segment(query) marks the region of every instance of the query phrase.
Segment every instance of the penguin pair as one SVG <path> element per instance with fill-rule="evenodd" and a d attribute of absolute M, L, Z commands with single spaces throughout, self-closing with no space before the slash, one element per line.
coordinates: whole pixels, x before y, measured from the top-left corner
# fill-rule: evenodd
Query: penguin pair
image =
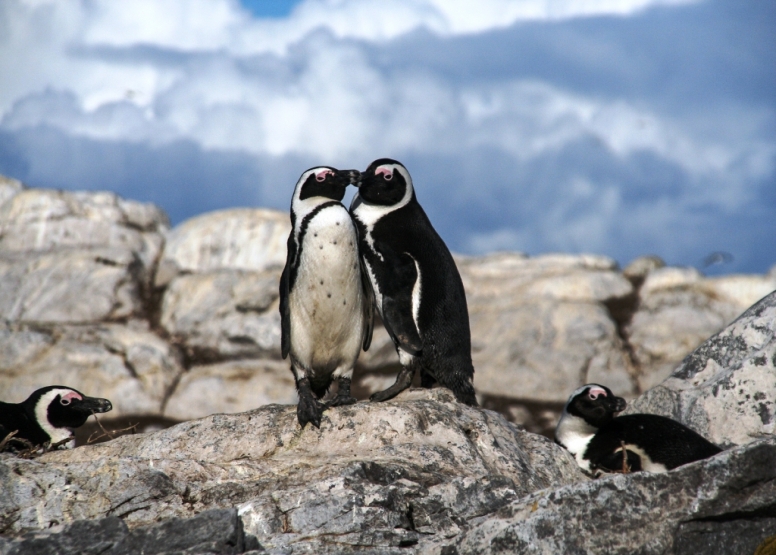
<path fill-rule="evenodd" d="M 349 392 L 352 374 L 360 349 L 367 350 L 371 341 L 373 312 L 376 307 L 397 350 L 402 368 L 394 385 L 371 396 L 372 401 L 386 401 L 410 386 L 415 372 L 420 370 L 422 386 L 431 387 L 436 381 L 452 390 L 459 401 L 476 406 L 468 313 L 462 281 L 449 251 L 417 201 L 409 172 L 401 163 L 390 159 L 374 160 L 365 172 L 319 167 L 305 171 L 296 184 L 291 206 L 292 231 L 289 236 L 287 259 L 280 283 L 280 303 L 283 359 L 290 355 L 299 397 L 296 416 L 303 427 L 309 422 L 319 428 L 323 409 L 356 402 Z M 349 183 L 358 187 L 349 212 L 340 202 Z M 338 394 L 326 405 L 319 401 L 334 380 L 338 382 Z"/>
<path fill-rule="evenodd" d="M 19 404 L 0 402 L 0 442 L 10 433 L 16 432 L 12 439 L 26 440 L 36 447 L 48 443 L 52 445 L 67 441 L 66 447 L 74 447 L 73 430 L 83 425 L 92 413 L 103 413 L 112 410 L 112 404 L 106 399 L 88 397 L 74 389 L 62 386 L 48 386 L 35 391 L 23 402 Z"/>
<path fill-rule="evenodd" d="M 573 392 L 565 406 L 555 432 L 555 441 L 568 450 L 575 458 L 580 467 L 588 473 L 634 471 L 666 472 L 682 465 L 716 455 L 721 449 L 681 423 L 659 415 L 643 414 L 633 414 L 614 417 L 626 407 L 625 400 L 614 395 L 610 389 L 598 384 L 587 384 Z"/>

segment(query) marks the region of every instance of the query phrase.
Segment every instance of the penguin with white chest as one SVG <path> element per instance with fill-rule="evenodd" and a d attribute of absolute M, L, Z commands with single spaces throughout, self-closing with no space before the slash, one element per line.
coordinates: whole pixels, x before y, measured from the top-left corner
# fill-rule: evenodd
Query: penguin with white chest
<path fill-rule="evenodd" d="M 356 231 L 348 211 L 341 202 L 349 182 L 349 174 L 330 167 L 316 167 L 304 172 L 296 184 L 290 211 L 292 228 L 287 245 L 287 261 L 280 280 L 281 345 L 283 358 L 290 357 L 299 397 L 297 416 L 302 428 L 309 422 L 319 428 L 325 408 L 355 403 L 350 391 L 353 369 L 360 351 L 368 349 L 372 337 L 373 306 L 368 285 L 363 281 L 359 257 Z M 319 401 L 334 380 L 338 382 L 337 395 L 325 405 Z"/>
<path fill-rule="evenodd" d="M 417 200 L 409 172 L 400 162 L 386 158 L 373 161 L 366 171 L 352 177 L 359 190 L 354 197 L 350 210 L 359 232 L 359 250 L 372 287 L 376 305 L 387 331 L 394 342 L 402 368 L 394 385 L 371 396 L 372 401 L 388 400 L 410 386 L 416 370 L 420 370 L 422 386 L 431 387 L 436 381 L 451 390 L 459 401 L 469 405 L 477 405 L 473 383 L 474 370 L 471 358 L 471 341 L 466 297 L 460 275 L 450 252 L 435 230 Z"/>
<path fill-rule="evenodd" d="M 633 414 L 614 417 L 627 406 L 625 400 L 614 395 L 610 389 L 598 384 L 587 384 L 576 390 L 570 397 L 564 409 L 555 432 L 555 441 L 573 454 L 582 469 L 590 473 L 601 472 L 638 471 L 665 472 L 685 464 L 710 457 L 718 453 L 721 449 L 681 423 L 659 415 L 643 414 Z"/>
<path fill-rule="evenodd" d="M 20 404 L 0 402 L 0 441 L 12 432 L 17 432 L 12 438 L 26 440 L 36 447 L 46 443 L 55 444 L 67 441 L 66 447 L 74 446 L 73 430 L 83 425 L 92 413 L 103 413 L 112 410 L 112 404 L 106 399 L 88 397 L 76 390 L 65 386 L 49 386 L 37 390 Z"/>

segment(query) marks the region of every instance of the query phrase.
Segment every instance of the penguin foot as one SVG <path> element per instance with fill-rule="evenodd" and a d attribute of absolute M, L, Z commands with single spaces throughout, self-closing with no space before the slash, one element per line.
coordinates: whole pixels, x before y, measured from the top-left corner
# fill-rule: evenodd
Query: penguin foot
<path fill-rule="evenodd" d="M 308 422 L 313 424 L 316 428 L 320 428 L 323 411 L 328 407 L 312 397 L 306 398 L 301 396 L 297 408 L 297 415 L 300 426 L 304 428 Z"/>
<path fill-rule="evenodd" d="M 412 382 L 414 371 L 407 368 L 402 368 L 397 377 L 396 381 L 392 386 L 385 390 L 375 393 L 370 396 L 370 401 L 375 402 L 381 402 L 391 399 L 406 389 L 409 388 Z"/>
<path fill-rule="evenodd" d="M 316 428 L 320 428 L 323 411 L 328 407 L 318 401 L 312 391 L 308 377 L 298 380 L 297 385 L 299 400 L 297 407 L 297 417 L 300 425 L 303 429 L 308 422 L 312 423 Z"/>
<path fill-rule="evenodd" d="M 351 379 L 342 377 L 338 379 L 338 390 L 336 396 L 327 403 L 326 404 L 327 408 L 354 404 L 358 401 L 351 395 L 350 389 L 351 385 Z"/>
<path fill-rule="evenodd" d="M 334 398 L 325 404 L 326 408 L 350 405 L 357 403 L 357 399 L 349 395 L 342 395 L 338 393 Z"/>

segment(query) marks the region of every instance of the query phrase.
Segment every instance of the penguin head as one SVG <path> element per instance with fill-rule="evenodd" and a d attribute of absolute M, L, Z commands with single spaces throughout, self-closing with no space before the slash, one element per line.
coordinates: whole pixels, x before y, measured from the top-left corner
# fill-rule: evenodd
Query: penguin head
<path fill-rule="evenodd" d="M 339 201 L 343 199 L 347 187 L 350 183 L 350 170 L 340 171 L 335 168 L 327 166 L 320 166 L 309 169 L 302 173 L 295 187 L 294 199 L 292 203 L 296 201 L 307 201 L 312 198 L 312 203 L 316 204 L 332 200 Z"/>
<path fill-rule="evenodd" d="M 410 202 L 414 194 L 413 184 L 409 173 L 403 164 L 395 160 L 387 158 L 382 158 L 372 162 L 367 169 L 358 176 L 358 182 L 354 184 L 359 188 L 358 195 L 365 203 L 389 207 L 402 206 Z"/>
<path fill-rule="evenodd" d="M 112 403 L 106 399 L 88 397 L 76 390 L 63 386 L 48 386 L 35 391 L 22 405 L 27 413 L 49 437 L 52 443 L 56 443 L 72 436 L 72 430 L 83 425 L 92 413 L 103 413 L 112 410 Z"/>
<path fill-rule="evenodd" d="M 563 413 L 583 419 L 590 426 L 599 428 L 613 419 L 615 414 L 625 409 L 626 403 L 623 398 L 615 396 L 609 388 L 598 384 L 586 384 L 573 393 L 566 404 Z"/>

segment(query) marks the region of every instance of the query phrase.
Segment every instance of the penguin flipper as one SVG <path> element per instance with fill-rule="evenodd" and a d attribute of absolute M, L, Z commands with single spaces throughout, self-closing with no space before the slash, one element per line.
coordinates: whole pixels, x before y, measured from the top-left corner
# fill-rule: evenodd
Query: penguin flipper
<path fill-rule="evenodd" d="M 291 328 L 289 302 L 289 267 L 287 263 L 282 273 L 279 286 L 279 309 L 281 317 L 281 351 L 283 359 L 287 358 L 290 351 L 290 342 Z"/>
<path fill-rule="evenodd" d="M 417 356 L 422 351 L 423 343 L 420 337 L 409 307 L 402 307 L 400 302 L 395 298 L 388 296 L 383 296 L 383 316 L 384 326 L 394 342 L 404 350 L 410 354 Z M 409 303 L 402 303 L 406 305 Z"/>
<path fill-rule="evenodd" d="M 374 324 L 374 294 L 371 283 L 368 277 L 366 268 L 362 258 L 360 262 L 362 287 L 364 294 L 363 310 L 366 327 L 364 334 L 362 346 L 363 351 L 368 351 L 372 340 Z"/>

